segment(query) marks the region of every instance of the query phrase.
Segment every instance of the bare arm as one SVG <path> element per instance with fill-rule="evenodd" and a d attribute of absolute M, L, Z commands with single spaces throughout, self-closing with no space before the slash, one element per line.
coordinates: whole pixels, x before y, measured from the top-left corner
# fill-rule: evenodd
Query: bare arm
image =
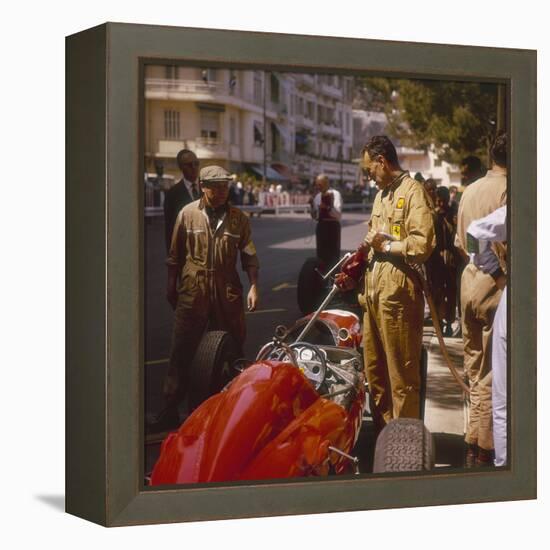
<path fill-rule="evenodd" d="M 250 284 L 250 288 L 247 297 L 247 306 L 249 311 L 254 311 L 257 307 L 259 298 L 259 294 L 257 285 L 258 275 L 258 268 L 255 266 L 249 266 L 246 270 L 247 274 Z"/>

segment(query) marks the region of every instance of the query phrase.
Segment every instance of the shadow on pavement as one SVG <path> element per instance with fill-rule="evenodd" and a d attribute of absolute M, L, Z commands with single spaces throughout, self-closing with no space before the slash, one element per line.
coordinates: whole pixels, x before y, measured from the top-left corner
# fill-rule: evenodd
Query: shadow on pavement
<path fill-rule="evenodd" d="M 435 372 L 431 371 L 428 375 L 428 398 L 430 402 L 438 408 L 449 410 L 457 410 L 457 404 L 462 403 L 462 393 L 458 384 L 446 371 Z"/>
<path fill-rule="evenodd" d="M 463 469 L 463 461 L 465 450 L 464 438 L 463 435 L 443 433 L 435 433 L 433 434 L 435 445 L 435 463 L 441 466 Z"/>
<path fill-rule="evenodd" d="M 361 474 L 372 473 L 374 460 L 374 454 L 376 437 L 373 424 L 371 420 L 363 420 L 363 421 L 359 436 L 355 446 L 352 451 L 351 454 L 359 458 L 359 469 Z"/>

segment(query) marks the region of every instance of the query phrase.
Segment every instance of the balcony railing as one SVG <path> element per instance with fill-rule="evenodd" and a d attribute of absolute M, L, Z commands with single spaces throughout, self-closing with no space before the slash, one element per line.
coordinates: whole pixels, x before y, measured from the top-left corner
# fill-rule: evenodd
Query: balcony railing
<path fill-rule="evenodd" d="M 155 93 L 208 96 L 214 98 L 224 97 L 224 101 L 228 98 L 234 98 L 254 105 L 261 108 L 263 103 L 263 98 L 260 96 L 242 89 L 234 88 L 230 88 L 228 84 L 222 82 L 212 81 L 173 79 L 150 78 L 146 80 L 146 93 Z M 266 106 L 278 113 L 284 107 L 277 104 L 269 105 Z"/>
<path fill-rule="evenodd" d="M 311 119 L 303 115 L 295 115 L 294 119 L 296 125 L 310 129 L 313 129 L 315 125 L 315 122 Z"/>
<path fill-rule="evenodd" d="M 228 158 L 228 153 L 229 145 L 222 140 L 215 138 L 209 138 L 198 137 L 194 138 L 181 140 L 158 140 L 157 155 L 167 157 L 175 157 L 178 151 L 184 148 L 192 149 L 199 158 Z"/>
<path fill-rule="evenodd" d="M 325 94 L 338 99 L 342 99 L 343 97 L 343 89 L 324 83 L 322 84 L 321 85 L 321 92 Z"/>
<path fill-rule="evenodd" d="M 314 89 L 316 85 L 315 83 L 315 79 L 313 75 L 305 74 L 299 74 L 295 76 L 297 88 L 303 91 L 310 91 Z"/>
<path fill-rule="evenodd" d="M 228 155 L 228 151 L 229 145 L 225 142 L 217 138 L 208 138 L 198 137 L 192 140 L 188 140 L 189 147 L 196 153 L 199 158 L 212 158 L 217 157 L 226 158 Z"/>
<path fill-rule="evenodd" d="M 321 123 L 319 126 L 319 130 L 323 133 L 332 136 L 336 136 L 340 137 L 342 133 L 342 128 L 333 124 Z"/>
<path fill-rule="evenodd" d="M 178 79 L 170 79 L 150 78 L 146 80 L 146 92 L 150 91 L 167 92 L 175 92 L 193 94 L 208 94 L 212 95 L 221 94 L 229 94 L 229 86 L 225 86 L 221 83 L 216 81 L 210 81 L 206 82 L 201 80 L 197 81 Z"/>

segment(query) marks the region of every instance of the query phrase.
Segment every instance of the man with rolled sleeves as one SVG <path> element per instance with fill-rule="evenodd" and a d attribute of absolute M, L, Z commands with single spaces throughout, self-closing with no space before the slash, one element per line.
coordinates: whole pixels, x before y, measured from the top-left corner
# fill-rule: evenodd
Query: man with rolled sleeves
<path fill-rule="evenodd" d="M 169 367 L 164 386 L 164 393 L 167 405 L 165 412 L 166 423 L 178 425 L 177 407 L 187 392 L 194 390 L 188 387 L 188 369 L 205 330 L 223 330 L 228 332 L 239 346 L 243 346 L 246 335 L 246 329 L 242 287 L 236 267 L 239 254 L 242 267 L 251 282 L 247 298 L 248 311 L 256 310 L 258 300 L 257 278 L 259 265 L 255 247 L 252 241 L 249 218 L 239 210 L 227 204 L 231 174 L 219 166 L 207 166 L 200 171 L 199 181 L 204 194 L 202 198 L 184 207 L 177 216 L 167 262 L 168 270 L 167 299 L 175 311 L 175 316 Z"/>
<path fill-rule="evenodd" d="M 468 425 L 465 437 L 467 448 L 465 463 L 466 467 L 492 465 L 494 449 L 492 414 L 492 378 L 490 345 L 491 341 L 493 320 L 502 292 L 491 275 L 483 272 L 472 261 L 464 269 L 461 279 L 461 291 L 462 326 L 464 346 L 464 369 L 469 381 L 470 393 L 470 403 Z M 493 165 L 486 175 L 468 186 L 463 193 L 458 211 L 455 244 L 464 257 L 468 259 L 467 229 L 473 221 L 484 217 L 507 203 L 507 141 L 506 134 L 502 133 L 495 140 L 491 149 Z"/>
<path fill-rule="evenodd" d="M 369 249 L 368 264 L 364 279 L 364 289 L 358 298 L 364 309 L 363 343 L 366 375 L 370 390 L 375 426 L 378 431 L 392 419 L 401 417 L 420 418 L 420 371 L 423 328 L 424 298 L 419 277 L 411 265 L 425 263 L 435 246 L 433 213 L 423 185 L 401 169 L 394 146 L 387 136 L 375 136 L 363 147 L 362 164 L 370 179 L 375 181 L 379 189 L 374 202 L 366 242 Z"/>

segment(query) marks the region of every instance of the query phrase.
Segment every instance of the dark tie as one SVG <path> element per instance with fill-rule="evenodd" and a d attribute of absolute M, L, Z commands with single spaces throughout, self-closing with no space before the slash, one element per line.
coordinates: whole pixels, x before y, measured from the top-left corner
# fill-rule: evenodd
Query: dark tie
<path fill-rule="evenodd" d="M 198 195 L 196 183 L 192 183 L 191 190 L 192 200 L 196 200 L 198 197 Z"/>

